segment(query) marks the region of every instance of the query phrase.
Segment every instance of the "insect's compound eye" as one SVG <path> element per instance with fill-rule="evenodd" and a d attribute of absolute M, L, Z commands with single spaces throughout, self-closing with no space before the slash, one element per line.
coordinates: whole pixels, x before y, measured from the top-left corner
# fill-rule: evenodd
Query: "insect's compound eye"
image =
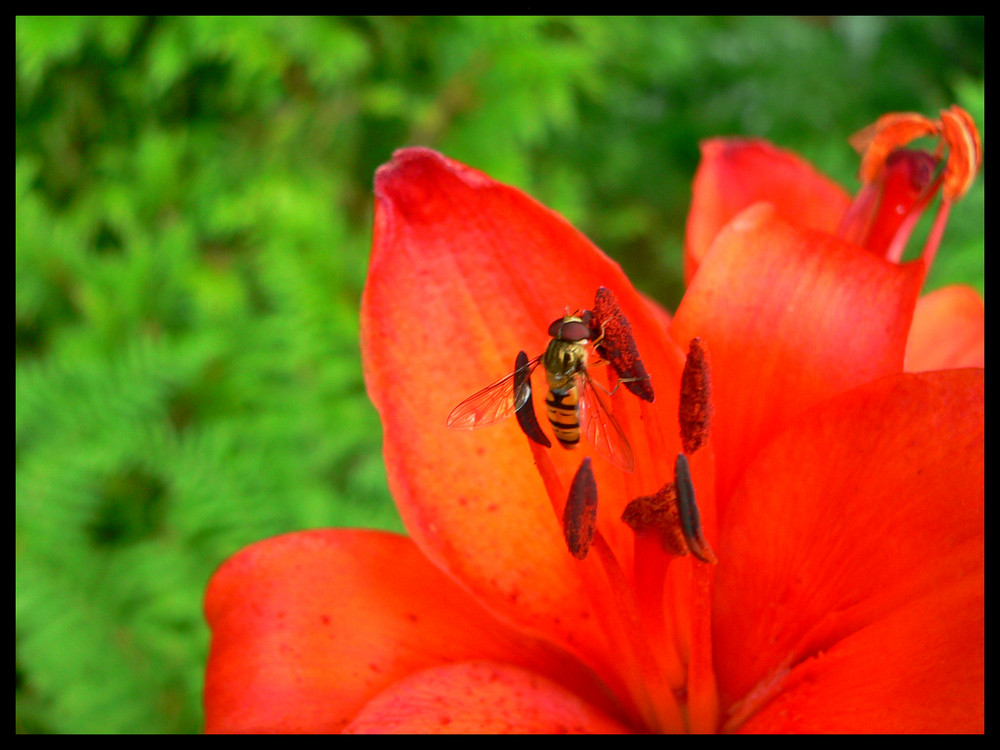
<path fill-rule="evenodd" d="M 561 317 L 552 322 L 548 328 L 548 336 L 555 338 L 562 338 L 561 333 L 565 318 Z"/>
<path fill-rule="evenodd" d="M 571 321 L 573 320 L 562 323 L 558 336 L 561 340 L 570 342 L 583 341 L 590 338 L 590 331 L 589 326 L 579 321 Z"/>

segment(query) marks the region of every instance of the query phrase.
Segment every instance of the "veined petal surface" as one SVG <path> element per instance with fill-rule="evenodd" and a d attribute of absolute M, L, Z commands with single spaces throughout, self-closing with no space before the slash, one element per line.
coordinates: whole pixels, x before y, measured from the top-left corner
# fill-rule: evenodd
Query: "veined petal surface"
<path fill-rule="evenodd" d="M 853 685 L 870 697 L 882 690 L 882 700 L 867 710 L 883 717 L 875 726 L 889 732 L 911 721 L 909 732 L 938 720 L 937 731 L 968 731 L 969 722 L 982 721 L 984 505 L 984 371 L 967 369 L 891 376 L 859 388 L 811 410 L 773 439 L 755 458 L 734 495 L 720 534 L 714 613 L 715 662 L 722 697 L 730 712 L 754 714 L 795 683 L 803 695 L 850 693 L 842 686 Z M 832 687 L 806 685 L 821 679 L 824 662 L 846 682 Z M 913 660 L 904 680 L 887 666 Z M 949 724 L 957 706 L 965 706 L 964 720 Z M 830 706 L 823 723 L 844 707 Z M 936 700 L 942 708 L 920 718 Z M 962 654 L 962 661 L 953 663 L 948 656 Z"/>

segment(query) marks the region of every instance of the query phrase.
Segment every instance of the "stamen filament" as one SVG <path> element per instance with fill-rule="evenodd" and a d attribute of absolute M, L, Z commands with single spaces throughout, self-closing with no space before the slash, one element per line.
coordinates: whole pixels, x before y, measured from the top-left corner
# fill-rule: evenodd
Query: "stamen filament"
<path fill-rule="evenodd" d="M 612 550 L 599 531 L 595 534 L 593 548 L 604 569 L 611 594 L 615 600 L 621 624 L 625 628 L 627 640 L 634 646 L 629 656 L 640 678 L 640 689 L 637 698 L 649 727 L 655 732 L 666 733 L 679 733 L 685 730 L 684 720 L 670 684 L 665 678 L 651 649 L 630 588 Z"/>
<path fill-rule="evenodd" d="M 944 232 L 952 204 L 953 203 L 945 198 L 940 204 L 922 252 L 922 258 L 925 263 L 925 268 L 929 270 L 932 264 Z"/>
<path fill-rule="evenodd" d="M 906 216 L 899 226 L 896 233 L 893 237 L 885 252 L 885 258 L 891 262 L 896 263 L 901 262 L 908 241 L 914 228 L 921 217 L 920 212 L 912 212 Z"/>
<path fill-rule="evenodd" d="M 671 578 L 679 584 L 673 591 L 674 617 L 680 639 L 678 647 L 687 665 L 687 701 L 689 730 L 696 733 L 717 731 L 719 719 L 719 700 L 714 668 L 711 626 L 714 577 L 716 569 L 715 563 L 715 556 L 704 537 L 705 530 L 714 531 L 715 523 L 713 498 L 714 490 L 711 478 L 714 474 L 714 458 L 710 451 L 700 451 L 690 458 L 688 475 L 695 474 L 699 477 L 699 491 L 707 502 L 704 520 L 698 522 L 697 543 L 705 557 L 699 562 L 692 556 L 678 562 L 679 574 Z M 691 482 L 675 474 L 675 484 Z M 687 465 L 686 457 L 677 462 Z"/>
<path fill-rule="evenodd" d="M 668 447 L 660 423 L 660 417 L 655 413 L 655 409 L 652 405 L 645 402 L 640 402 L 641 418 L 650 454 L 658 458 L 671 455 L 675 450 Z"/>
<path fill-rule="evenodd" d="M 579 561 L 586 591 L 591 594 L 591 602 L 605 634 L 616 670 L 601 673 L 607 683 L 623 701 L 623 709 L 628 713 L 637 714 L 642 724 L 657 732 L 683 732 L 685 728 L 683 718 L 669 683 L 665 678 L 655 657 L 638 612 L 635 595 L 612 550 L 599 530 L 595 531 L 591 549 L 598 554 Z M 566 494 L 548 450 L 529 440 L 529 445 L 556 517 L 561 524 Z M 614 602 L 609 612 L 608 601 Z"/>
<path fill-rule="evenodd" d="M 666 575 L 672 558 L 665 552 L 654 534 L 636 533 L 634 537 L 634 573 L 636 596 L 639 606 L 639 613 L 645 627 L 650 642 L 662 646 L 655 649 L 660 659 L 665 676 L 675 693 L 683 693 L 686 676 L 674 645 L 673 620 L 664 616 Z"/>
<path fill-rule="evenodd" d="M 687 678 L 688 728 L 693 733 L 711 733 L 717 731 L 719 719 L 719 705 L 717 684 L 714 670 L 711 625 L 712 596 L 715 566 L 698 564 L 691 561 L 690 566 L 692 580 L 690 608 L 690 643 Z"/>

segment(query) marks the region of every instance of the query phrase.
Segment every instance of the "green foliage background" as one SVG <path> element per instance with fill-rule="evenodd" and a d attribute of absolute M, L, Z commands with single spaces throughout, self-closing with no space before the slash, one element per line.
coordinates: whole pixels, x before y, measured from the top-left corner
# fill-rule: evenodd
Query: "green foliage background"
<path fill-rule="evenodd" d="M 16 30 L 16 730 L 23 732 L 193 732 L 201 728 L 200 694 L 208 634 L 201 617 L 201 596 L 213 568 L 242 546 L 270 535 L 308 527 L 358 525 L 402 530 L 384 481 L 378 420 L 364 393 L 358 350 L 358 311 L 370 240 L 372 172 L 402 145 L 425 144 L 523 189 L 566 215 L 623 265 L 641 289 L 673 308 L 679 298 L 682 235 L 700 138 L 722 134 L 758 135 L 800 152 L 853 190 L 856 159 L 845 138 L 886 111 L 935 112 L 959 102 L 984 126 L 984 20 L 979 18 L 142 18 L 18 18 Z M 960 280 L 983 289 L 983 176 L 967 200 L 956 208 L 929 286 Z"/>

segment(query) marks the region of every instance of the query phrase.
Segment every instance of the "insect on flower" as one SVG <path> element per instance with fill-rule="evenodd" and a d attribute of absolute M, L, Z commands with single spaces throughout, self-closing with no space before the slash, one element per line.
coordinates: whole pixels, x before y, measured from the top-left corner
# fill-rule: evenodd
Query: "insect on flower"
<path fill-rule="evenodd" d="M 447 425 L 454 429 L 474 429 L 494 424 L 514 414 L 526 406 L 530 408 L 530 375 L 539 364 L 543 364 L 548 386 L 546 401 L 548 419 L 558 441 L 566 450 L 575 448 L 579 445 L 581 429 L 597 453 L 627 473 L 634 470 L 634 457 L 626 437 L 598 390 L 604 388 L 590 377 L 587 367 L 607 363 L 606 359 L 588 363 L 591 347 L 597 347 L 604 336 L 603 324 L 599 332 L 592 327 L 593 312 L 586 310 L 565 315 L 552 322 L 548 330 L 551 339 L 544 353 L 526 362 L 507 375 L 462 401 L 449 415 Z"/>

